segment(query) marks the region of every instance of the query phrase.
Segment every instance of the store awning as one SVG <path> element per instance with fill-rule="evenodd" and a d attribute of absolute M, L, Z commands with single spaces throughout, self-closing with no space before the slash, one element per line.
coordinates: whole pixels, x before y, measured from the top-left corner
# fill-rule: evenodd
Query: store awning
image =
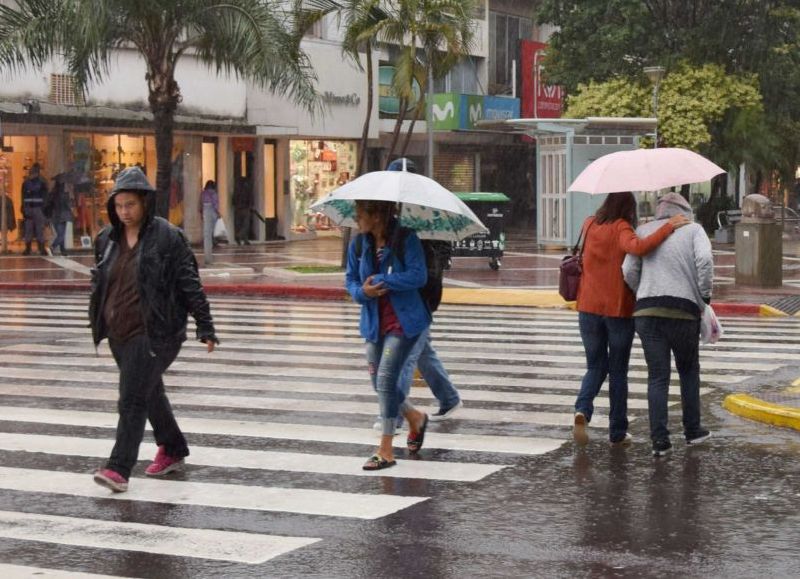
<path fill-rule="evenodd" d="M 135 128 L 153 130 L 153 115 L 149 110 L 97 105 L 76 106 L 58 105 L 36 100 L 21 101 L 0 101 L 0 118 L 6 123 L 57 125 L 84 128 Z M 175 119 L 175 129 L 183 131 L 210 132 L 245 134 L 256 134 L 255 126 L 247 123 L 245 119 L 237 118 L 183 114 L 176 114 Z"/>
<path fill-rule="evenodd" d="M 478 128 L 526 135 L 534 137 L 538 135 L 566 133 L 571 132 L 576 134 L 589 135 L 615 134 L 620 135 L 640 135 L 655 130 L 658 119 L 649 117 L 588 117 L 582 119 L 560 118 L 528 118 L 480 121 L 476 123 Z"/>

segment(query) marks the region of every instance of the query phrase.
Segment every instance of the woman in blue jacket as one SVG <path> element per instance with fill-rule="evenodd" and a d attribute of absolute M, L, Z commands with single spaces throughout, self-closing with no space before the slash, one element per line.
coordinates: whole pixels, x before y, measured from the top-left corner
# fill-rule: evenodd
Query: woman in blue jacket
<path fill-rule="evenodd" d="M 361 304 L 359 328 L 361 336 L 365 338 L 367 359 L 371 381 L 378 395 L 382 432 L 379 449 L 363 466 L 363 470 L 378 470 L 394 466 L 393 439 L 397 417 L 400 413 L 409 422 L 408 450 L 415 454 L 422 446 L 429 416 L 413 407 L 398 388 L 398 378 L 408 356 L 417 339 L 430 324 L 431 318 L 418 290 L 425 285 L 427 274 L 424 253 L 417 235 L 412 231 L 400 229 L 394 215 L 395 203 L 383 201 L 357 201 L 356 206 L 356 218 L 360 234 L 349 245 L 345 286 L 355 302 Z"/>

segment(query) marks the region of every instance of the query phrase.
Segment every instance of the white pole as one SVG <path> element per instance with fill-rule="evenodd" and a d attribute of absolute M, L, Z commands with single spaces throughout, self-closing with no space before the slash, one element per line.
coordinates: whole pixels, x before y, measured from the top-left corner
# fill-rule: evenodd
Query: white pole
<path fill-rule="evenodd" d="M 427 147 L 428 151 L 427 166 L 427 176 L 433 180 L 434 174 L 434 153 L 433 130 L 433 115 L 432 111 L 433 101 L 433 72 L 431 59 L 429 57 L 428 62 L 428 82 L 426 102 L 427 122 Z"/>
<path fill-rule="evenodd" d="M 517 71 L 516 68 L 517 63 L 515 59 L 512 62 L 511 72 L 512 80 L 512 98 L 516 98 Z"/>

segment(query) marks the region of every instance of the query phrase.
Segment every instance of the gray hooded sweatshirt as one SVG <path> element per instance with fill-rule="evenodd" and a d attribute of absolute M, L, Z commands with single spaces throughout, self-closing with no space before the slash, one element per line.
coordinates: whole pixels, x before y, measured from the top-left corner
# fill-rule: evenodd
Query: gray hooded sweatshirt
<path fill-rule="evenodd" d="M 711 242 L 700 224 L 692 223 L 679 228 L 656 249 L 644 257 L 627 255 L 623 263 L 623 275 L 627 284 L 636 294 L 637 301 L 635 311 L 655 307 L 681 310 L 698 317 L 711 297 L 713 277 L 713 263 Z M 637 235 L 641 238 L 648 236 L 663 225 L 663 220 L 679 214 L 692 218 L 691 206 L 678 193 L 669 193 L 660 199 L 656 214 L 656 220 L 637 227 Z"/>

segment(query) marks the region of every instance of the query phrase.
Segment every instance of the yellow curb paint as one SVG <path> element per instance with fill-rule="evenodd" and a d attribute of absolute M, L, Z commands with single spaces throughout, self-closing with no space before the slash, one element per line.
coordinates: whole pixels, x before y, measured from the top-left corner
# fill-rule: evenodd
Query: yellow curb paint
<path fill-rule="evenodd" d="M 766 317 L 786 317 L 790 315 L 771 306 L 765 304 L 759 305 L 759 315 Z"/>
<path fill-rule="evenodd" d="M 442 301 L 449 304 L 476 305 L 524 306 L 537 307 L 554 307 L 563 308 L 568 307 L 568 303 L 563 300 L 557 291 L 545 290 L 526 290 L 498 288 L 444 288 Z"/>
<path fill-rule="evenodd" d="M 775 404 L 761 400 L 745 394 L 733 394 L 726 397 L 722 404 L 724 408 L 736 415 L 772 425 L 800 430 L 800 409 Z"/>

